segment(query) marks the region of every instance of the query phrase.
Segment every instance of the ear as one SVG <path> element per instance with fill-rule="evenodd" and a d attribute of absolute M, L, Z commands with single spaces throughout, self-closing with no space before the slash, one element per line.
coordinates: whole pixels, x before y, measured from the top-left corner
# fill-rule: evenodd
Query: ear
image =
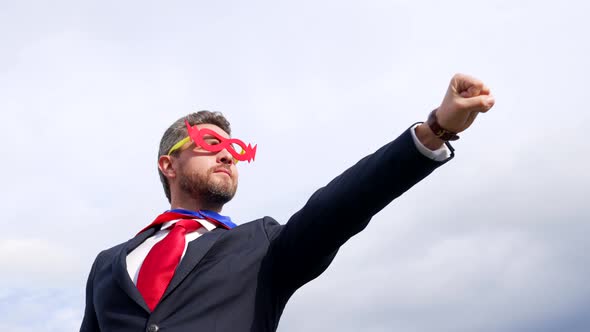
<path fill-rule="evenodd" d="M 159 157 L 158 162 L 158 167 L 161 172 L 169 179 L 177 177 L 176 176 L 176 172 L 175 170 L 170 156 L 166 155 L 164 155 Z"/>

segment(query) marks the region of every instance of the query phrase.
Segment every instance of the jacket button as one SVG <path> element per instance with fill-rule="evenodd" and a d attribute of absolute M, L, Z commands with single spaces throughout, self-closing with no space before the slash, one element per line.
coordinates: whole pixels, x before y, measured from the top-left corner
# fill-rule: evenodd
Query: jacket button
<path fill-rule="evenodd" d="M 148 332 L 157 332 L 159 329 L 158 325 L 154 324 L 152 324 L 148 326 L 146 330 Z"/>

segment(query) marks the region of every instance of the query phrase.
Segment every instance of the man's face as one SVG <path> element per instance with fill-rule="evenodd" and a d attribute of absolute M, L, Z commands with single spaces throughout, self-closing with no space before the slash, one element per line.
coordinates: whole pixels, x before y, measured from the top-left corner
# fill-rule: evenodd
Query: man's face
<path fill-rule="evenodd" d="M 225 149 L 218 152 L 210 152 L 196 145 L 192 142 L 187 142 L 177 157 L 177 176 L 180 189 L 195 198 L 201 200 L 207 204 L 219 204 L 223 205 L 232 199 L 237 189 L 238 181 L 238 171 L 231 154 Z M 200 129 L 205 128 L 215 131 L 223 137 L 229 138 L 228 134 L 216 125 L 210 124 L 201 124 L 196 127 Z M 218 139 L 210 135 L 205 135 L 203 138 L 207 144 L 214 145 L 220 142 Z"/>

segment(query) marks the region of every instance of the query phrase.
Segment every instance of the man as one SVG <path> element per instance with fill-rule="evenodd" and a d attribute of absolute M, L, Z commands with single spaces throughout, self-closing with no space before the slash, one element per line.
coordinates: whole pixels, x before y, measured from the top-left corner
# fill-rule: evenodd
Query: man
<path fill-rule="evenodd" d="M 158 164 L 160 174 L 171 208 L 129 241 L 101 252 L 92 266 L 87 285 L 86 309 L 81 328 L 82 332 L 99 331 L 205 331 L 210 332 L 275 331 L 286 302 L 297 289 L 323 272 L 331 262 L 340 246 L 366 226 L 373 215 L 453 156 L 453 148 L 445 141 L 457 139 L 457 134 L 468 128 L 479 113 L 488 111 L 495 103 L 490 91 L 480 80 L 458 73 L 452 79 L 442 104 L 428 116 L 427 122 L 413 126 L 396 139 L 360 161 L 313 194 L 309 201 L 283 226 L 268 216 L 236 227 L 229 219 L 218 214 L 236 192 L 239 174 L 234 159 L 253 161 L 256 148 L 230 137 L 230 125 L 221 114 L 203 111 L 178 120 L 165 133 L 160 144 Z M 242 153 L 237 153 L 236 144 L 242 148 Z"/>

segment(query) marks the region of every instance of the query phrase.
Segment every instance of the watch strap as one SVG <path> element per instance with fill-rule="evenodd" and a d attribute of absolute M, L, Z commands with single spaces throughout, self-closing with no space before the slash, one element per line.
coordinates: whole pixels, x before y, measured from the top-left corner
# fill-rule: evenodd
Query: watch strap
<path fill-rule="evenodd" d="M 428 117 L 427 124 L 434 134 L 439 138 L 444 141 L 454 141 L 459 139 L 457 133 L 450 131 L 441 127 L 438 121 L 436 114 L 437 108 L 430 113 Z"/>

